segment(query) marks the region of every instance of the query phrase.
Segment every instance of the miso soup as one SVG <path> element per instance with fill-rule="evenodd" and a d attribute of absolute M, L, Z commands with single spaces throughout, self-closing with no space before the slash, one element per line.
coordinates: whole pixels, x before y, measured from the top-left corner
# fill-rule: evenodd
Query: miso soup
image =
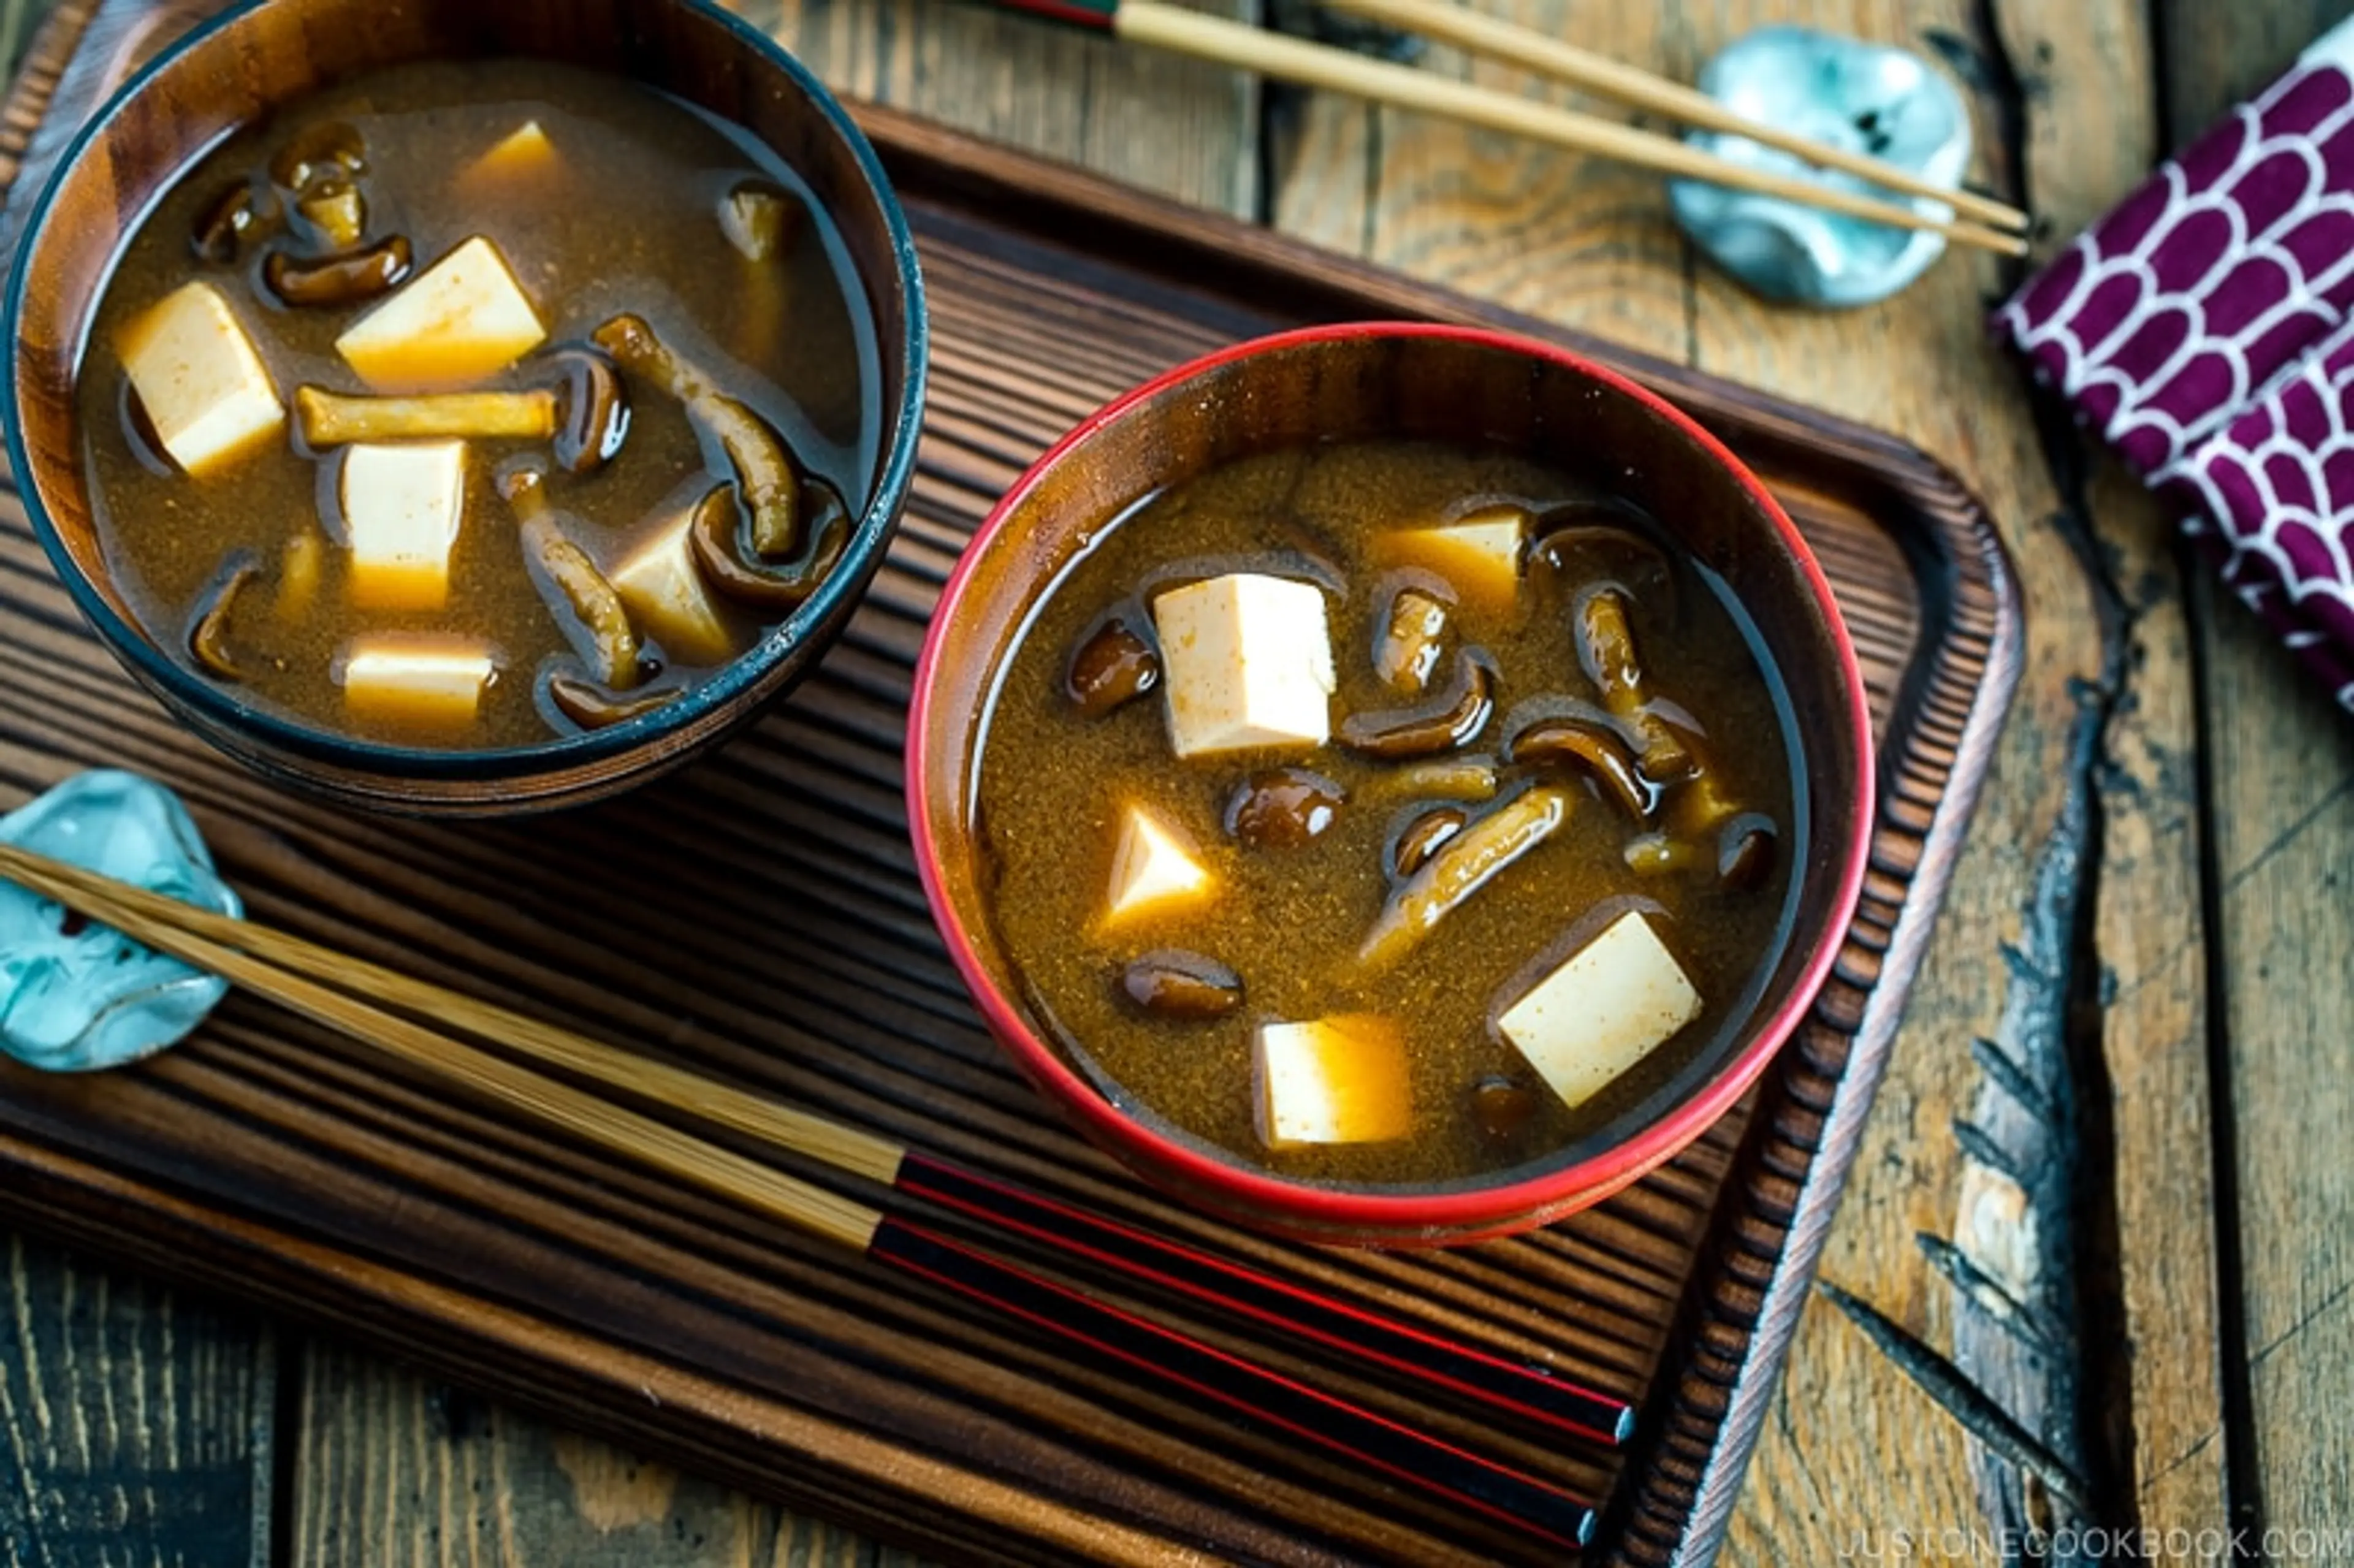
<path fill-rule="evenodd" d="M 573 67 L 513 59 L 400 66 L 349 80 L 228 137 L 199 159 L 147 212 L 106 285 L 76 392 L 83 464 L 109 565 L 149 634 L 193 671 L 257 705 L 318 728 L 440 750 L 525 746 L 623 720 L 669 702 L 728 663 L 808 598 L 839 557 L 870 494 L 881 428 L 876 331 L 837 229 L 797 174 L 747 133 L 655 91 Z"/>
<path fill-rule="evenodd" d="M 1113 1097 L 1150 1120 L 1254 1167 L 1335 1182 L 1444 1184 L 1556 1163 L 1706 1064 L 1744 1026 L 1786 939 L 1807 825 L 1787 702 L 1738 604 L 1653 521 L 1589 485 L 1513 456 L 1405 441 L 1331 444 L 1241 460 L 1176 486 L 1109 525 L 1049 589 L 1004 668 L 981 736 L 976 800 L 994 929 L 1045 1036 Z"/>

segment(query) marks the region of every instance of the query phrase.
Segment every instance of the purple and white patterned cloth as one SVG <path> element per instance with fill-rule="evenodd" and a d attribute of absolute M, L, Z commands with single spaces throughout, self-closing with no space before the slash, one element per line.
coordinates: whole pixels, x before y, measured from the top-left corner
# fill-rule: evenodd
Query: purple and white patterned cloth
<path fill-rule="evenodd" d="M 2354 710 L 2354 21 L 2317 39 L 2290 72 L 2253 102 L 2241 105 L 2074 241 L 1994 315 L 1994 326 L 2158 493 L 2185 512 L 2185 527 L 2233 588 L 2327 683 L 2342 705 Z"/>

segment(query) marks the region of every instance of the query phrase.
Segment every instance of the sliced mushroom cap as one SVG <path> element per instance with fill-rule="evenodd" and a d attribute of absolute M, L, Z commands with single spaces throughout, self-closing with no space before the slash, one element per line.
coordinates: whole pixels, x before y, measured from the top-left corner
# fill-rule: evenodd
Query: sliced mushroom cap
<path fill-rule="evenodd" d="M 1717 870 L 1720 883 L 1736 891 L 1747 891 L 1762 885 L 1773 872 L 1777 853 L 1776 832 L 1772 820 L 1756 812 L 1740 814 L 1725 822 L 1718 837 Z"/>
<path fill-rule="evenodd" d="M 376 298 L 391 291 L 409 275 L 412 260 L 410 243 L 405 236 L 394 236 L 372 247 L 316 260 L 299 260 L 280 250 L 270 255 L 264 264 L 264 280 L 271 291 L 287 304 L 299 307 L 343 307 Z"/>
<path fill-rule="evenodd" d="M 215 581 L 198 603 L 188 630 L 186 644 L 191 659 L 201 670 L 224 681 L 242 681 L 243 672 L 228 651 L 228 626 L 239 597 L 260 576 L 260 567 L 250 554 L 240 551 L 225 562 Z"/>
<path fill-rule="evenodd" d="M 191 235 L 192 250 L 200 260 L 217 266 L 238 265 L 248 248 L 283 228 L 284 212 L 273 192 L 256 192 L 249 182 L 241 182 L 226 189 L 200 217 Z"/>
<path fill-rule="evenodd" d="M 1447 842 L 1468 826 L 1470 813 L 1461 806 L 1438 803 L 1419 812 L 1395 835 L 1389 856 L 1393 876 L 1401 879 L 1411 877 Z"/>
<path fill-rule="evenodd" d="M 1419 694 L 1426 689 L 1441 661 L 1450 618 L 1447 605 L 1437 595 L 1409 584 L 1399 588 L 1392 598 L 1374 650 L 1374 670 L 1386 685 L 1405 694 Z"/>
<path fill-rule="evenodd" d="M 1539 1103 L 1535 1092 L 1526 1084 L 1500 1073 L 1481 1077 L 1471 1088 L 1469 1097 L 1473 1117 L 1487 1136 L 1500 1140 L 1510 1139 L 1522 1130 L 1533 1117 Z"/>
<path fill-rule="evenodd" d="M 1161 949 L 1142 955 L 1123 968 L 1119 991 L 1129 1004 L 1145 1012 L 1176 1019 L 1203 1020 L 1229 1014 L 1243 1003 L 1244 980 L 1231 967 L 1200 953 L 1181 949 Z"/>
<path fill-rule="evenodd" d="M 689 525 L 689 540 L 697 566 L 714 592 L 771 618 L 796 609 L 815 592 L 846 551 L 854 521 L 832 486 L 813 482 L 808 489 L 820 503 L 811 545 L 800 560 L 775 564 L 746 551 L 734 486 L 717 485 L 699 502 Z"/>
<path fill-rule="evenodd" d="M 1594 682 L 1606 708 L 1624 718 L 1627 709 L 1643 701 L 1642 672 L 1628 622 L 1623 594 L 1614 587 L 1601 587 L 1581 595 L 1573 615 L 1578 650 L 1585 673 Z"/>
<path fill-rule="evenodd" d="M 564 376 L 560 392 L 561 422 L 556 432 L 552 453 L 558 466 L 576 475 L 592 472 L 620 451 L 630 426 L 631 411 L 620 374 L 609 354 L 586 344 L 566 344 L 550 351 L 545 360 Z"/>
<path fill-rule="evenodd" d="M 1256 848 L 1297 848 L 1321 835 L 1332 825 L 1347 798 L 1347 790 L 1338 781 L 1303 768 L 1288 767 L 1262 770 L 1245 779 L 1229 798 L 1224 815 L 1225 830 L 1236 841 Z"/>
<path fill-rule="evenodd" d="M 1493 674 L 1488 657 L 1479 650 L 1458 649 L 1453 676 L 1447 687 L 1428 703 L 1412 708 L 1353 715 L 1344 721 L 1335 739 L 1344 747 L 1370 757 L 1395 759 L 1424 756 L 1469 745 L 1481 732 L 1493 710 Z"/>
<path fill-rule="evenodd" d="M 662 707 L 681 695 L 681 687 L 629 694 L 620 694 L 576 675 L 558 672 L 548 679 L 546 690 L 550 701 L 563 715 L 584 729 L 594 730 L 621 723 Z"/>
<path fill-rule="evenodd" d="M 1674 593 L 1676 576 L 1666 549 L 1649 535 L 1648 521 L 1620 502 L 1599 498 L 1565 503 L 1545 511 L 1534 521 L 1529 552 L 1531 564 L 1564 573 L 1575 568 L 1582 580 L 1611 579 L 1633 591 Z"/>
<path fill-rule="evenodd" d="M 1135 698 L 1158 688 L 1162 674 L 1159 656 L 1150 638 L 1131 624 L 1132 612 L 1119 609 L 1106 616 L 1074 649 L 1066 666 L 1065 693 L 1086 718 L 1097 718 Z"/>
<path fill-rule="evenodd" d="M 1648 822 L 1659 809 L 1659 788 L 1643 777 L 1626 741 L 1616 727 L 1595 717 L 1572 714 L 1540 718 L 1522 727 L 1508 742 L 1507 758 L 1513 762 L 1544 766 L 1572 766 L 1594 779 L 1636 822 Z"/>

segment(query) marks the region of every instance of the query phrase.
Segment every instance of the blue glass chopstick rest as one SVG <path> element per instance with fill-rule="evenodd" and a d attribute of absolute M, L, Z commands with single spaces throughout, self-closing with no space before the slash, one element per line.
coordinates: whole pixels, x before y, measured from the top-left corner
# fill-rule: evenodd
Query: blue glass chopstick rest
<path fill-rule="evenodd" d="M 83 922 L 52 902 L 0 879 L 0 1052 L 40 1069 L 81 1072 L 117 1066 L 169 1047 L 196 1027 L 227 991 L 227 982 L 143 948 L 106 927 Z M 241 914 L 239 900 L 216 874 L 207 847 L 181 801 L 164 787 L 127 771 L 100 770 L 77 775 L 0 820 L 0 840 L 231 916 Z"/>
<path fill-rule="evenodd" d="M 1923 58 L 1907 51 L 1807 28 L 1776 26 L 1752 31 L 1712 58 L 1698 79 L 1701 90 L 1745 116 L 1823 143 L 1874 157 L 1944 186 L 1957 185 L 1971 157 L 1971 127 L 1957 90 Z M 1670 183 L 1671 208 L 1680 226 L 1719 265 L 1768 300 L 1817 305 L 1855 306 L 1886 298 L 1910 283 L 1943 253 L 1946 241 L 1938 234 L 1898 228 L 1787 200 L 1690 179 Z M 1764 172 L 1801 177 L 1947 217 L 1935 202 L 1887 191 L 1843 172 L 1817 170 L 1791 154 L 1727 133 L 1694 129 L 1684 139 L 1700 150 Z"/>

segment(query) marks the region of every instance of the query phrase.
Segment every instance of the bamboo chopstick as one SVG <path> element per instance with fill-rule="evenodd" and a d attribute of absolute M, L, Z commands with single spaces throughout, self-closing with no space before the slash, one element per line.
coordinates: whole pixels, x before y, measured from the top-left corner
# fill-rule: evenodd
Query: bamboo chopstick
<path fill-rule="evenodd" d="M 1108 32 L 1122 39 L 1303 85 L 1344 92 L 1376 102 L 1414 109 L 1681 176 L 1742 188 L 1903 228 L 1940 234 L 1953 242 L 2010 256 L 2027 255 L 2028 240 L 1974 222 L 1943 217 L 1808 180 L 1757 170 L 1692 148 L 1679 141 L 1584 114 L 1193 11 L 1158 0 L 988 0 L 996 5 Z"/>
<path fill-rule="evenodd" d="M 405 1012 L 432 1017 L 469 1035 L 499 1043 L 562 1068 L 886 1185 L 897 1180 L 905 1146 L 781 1102 L 739 1091 L 688 1070 L 627 1052 L 513 1010 L 317 945 L 271 927 L 198 907 L 11 845 L 0 844 L 0 875 L 61 902 L 66 892 L 107 902 L 153 926 L 160 921 L 207 942 L 242 952 L 346 991 L 365 991 Z"/>
<path fill-rule="evenodd" d="M 345 993 L 352 989 L 633 1095 L 642 1096 L 1021 1235 L 1085 1250 L 1098 1262 L 1188 1296 L 1226 1316 L 1249 1318 L 1491 1407 L 1610 1445 L 1631 1433 L 1633 1411 L 1625 1402 L 1197 1250 L 962 1169 L 872 1133 L 615 1048 L 533 1018 L 254 923 L 217 914 L 13 846 L 0 845 L 0 875 L 201 968 L 588 1139 L 886 1262 L 987 1275 L 991 1286 L 1034 1294 L 1026 1276 L 898 1220 L 454 1040 Z M 1131 1323 L 1106 1307 L 1112 1338 L 1160 1342 L 1170 1331 Z M 1540 1512 L 1560 1508 L 1554 1489 L 1525 1479 Z"/>
<path fill-rule="evenodd" d="M 2031 222 L 2029 213 L 1974 192 L 1943 187 L 1878 158 L 1819 143 L 1743 115 L 1697 90 L 1575 47 L 1531 27 L 1437 0 L 1320 0 L 1329 8 L 1424 36 L 1548 76 L 1630 105 L 1653 110 L 1683 123 L 1734 134 L 1789 153 L 1817 165 L 1858 175 L 1885 188 L 1941 202 L 1960 214 L 2002 229 L 2025 231 Z"/>
<path fill-rule="evenodd" d="M 359 1039 L 602 1147 L 626 1151 L 647 1165 L 858 1251 L 870 1246 L 883 1213 L 476 1048 L 202 934 L 197 929 L 246 925 L 13 846 L 0 844 L 0 874 L 145 945 L 260 994 L 297 1013 Z"/>

